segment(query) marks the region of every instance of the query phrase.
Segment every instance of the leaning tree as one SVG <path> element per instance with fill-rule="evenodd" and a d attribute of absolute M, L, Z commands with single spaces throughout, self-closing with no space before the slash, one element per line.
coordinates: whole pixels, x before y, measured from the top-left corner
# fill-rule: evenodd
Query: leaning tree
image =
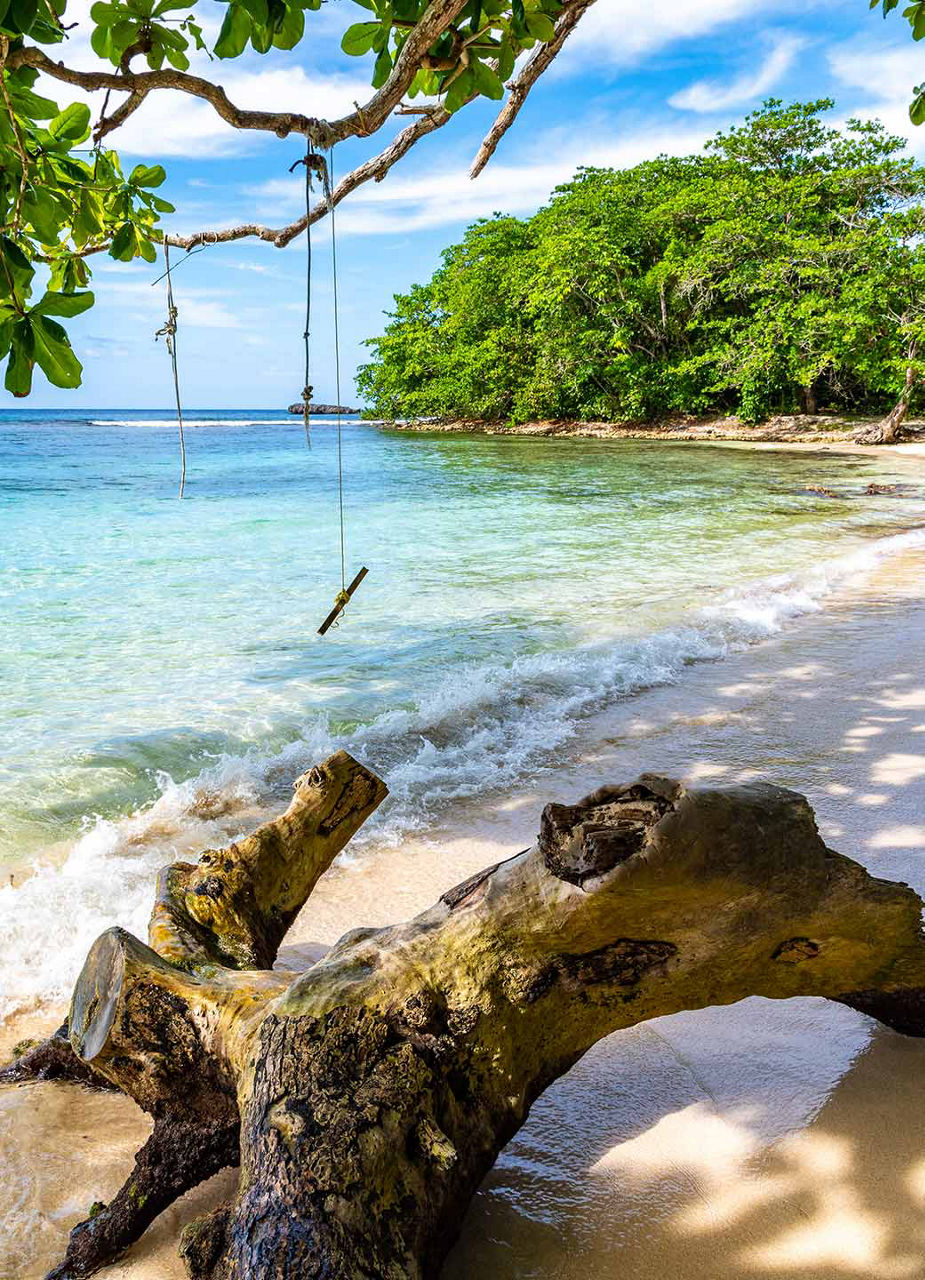
<path fill-rule="evenodd" d="M 146 943 L 116 927 L 105 932 L 90 949 L 61 1032 L 0 1074 L 0 1079 L 70 1078 L 120 1089 L 153 1116 L 153 1131 L 120 1192 L 72 1230 L 64 1259 L 47 1280 L 78 1280 L 117 1256 L 178 1196 L 225 1165 L 241 1165 L 235 1198 L 185 1229 L 179 1249 L 194 1280 L 434 1280 L 479 1184 L 538 1096 L 604 1035 L 659 1015 L 761 997 L 821 996 L 844 1003 L 906 1034 L 925 1035 L 925 952 L 921 899 L 908 886 L 874 878 L 862 866 L 825 847 L 804 797 L 761 782 L 728 789 L 690 789 L 656 774 L 600 789 L 574 804 L 547 804 L 534 846 L 448 890 L 434 906 L 406 924 L 348 932 L 320 961 L 299 976 L 272 968 L 280 943 L 302 905 L 339 850 L 387 794 L 383 782 L 342 751 L 300 779 L 288 811 L 231 845 L 161 872 Z"/>
<path fill-rule="evenodd" d="M 158 243 L 186 249 L 254 237 L 282 249 L 364 182 L 380 179 L 423 138 L 445 126 L 459 110 L 481 95 L 503 104 L 474 161 L 473 177 L 484 167 L 535 85 L 594 0 L 357 0 L 365 19 L 346 26 L 341 45 L 346 54 L 370 58 L 373 93 L 341 119 L 326 120 L 311 114 L 311 103 L 276 104 L 277 109 L 246 110 L 233 103 L 216 79 L 191 72 L 191 58 L 235 59 L 249 49 L 261 54 L 294 49 L 311 34 L 311 15 L 324 0 L 227 0 L 215 39 L 206 39 L 199 0 L 97 0 L 90 10 L 90 41 L 97 65 L 82 69 L 61 58 L 77 24 L 68 21 L 67 0 L 0 0 L 0 360 L 8 356 L 5 385 L 16 397 L 29 394 L 36 363 L 54 386 L 79 386 L 81 366 L 59 321 L 87 310 L 94 301 L 88 286 L 93 256 L 103 252 L 120 261 L 155 260 Z M 155 192 L 167 177 L 161 164 L 138 164 L 126 175 L 110 140 L 152 93 L 181 93 L 206 101 L 231 128 L 305 138 L 305 163 L 321 177 L 320 195 L 310 212 L 285 227 L 250 224 L 180 236 L 165 233 L 159 222 L 175 208 Z M 374 137 L 399 117 L 411 120 L 390 134 L 387 144 L 329 187 L 324 153 L 345 140 Z M 52 80 L 101 99 L 95 121 L 84 101 L 63 107 L 43 95 Z"/>

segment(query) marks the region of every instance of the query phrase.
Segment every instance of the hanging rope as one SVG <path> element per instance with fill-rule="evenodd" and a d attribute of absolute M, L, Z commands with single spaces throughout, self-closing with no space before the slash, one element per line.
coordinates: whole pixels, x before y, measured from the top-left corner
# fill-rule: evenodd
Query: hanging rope
<path fill-rule="evenodd" d="M 367 568 L 363 566 L 348 586 L 346 581 L 345 518 L 341 400 L 341 381 L 338 302 L 338 281 L 335 212 L 335 207 L 331 198 L 334 180 L 333 145 L 329 152 L 326 176 L 326 191 L 330 204 L 332 268 L 336 413 L 339 521 L 340 533 L 341 587 L 335 598 L 334 606 L 319 629 L 319 634 L 324 635 L 331 626 L 335 625 L 358 587 L 368 573 Z"/>
<path fill-rule="evenodd" d="M 304 165 L 305 179 L 306 248 L 305 307 L 305 322 L 303 335 L 304 347 L 304 372 L 302 396 L 303 412 L 303 424 L 307 446 L 311 449 L 310 424 L 310 411 L 313 388 L 310 381 L 311 355 L 310 349 L 312 257 L 311 212 L 312 173 L 316 158 L 310 137 L 307 141 L 305 158 L 295 162 L 290 168 L 291 173 L 300 165 Z"/>
<path fill-rule="evenodd" d="M 178 375 L 177 348 L 178 309 L 175 304 L 172 288 L 171 270 L 169 256 L 169 246 L 165 237 L 164 244 L 165 271 L 168 315 L 164 326 L 155 333 L 156 340 L 161 336 L 165 336 L 167 349 L 171 357 L 177 415 L 181 468 L 178 497 L 182 499 L 184 495 L 186 472 L 186 457 L 183 418 Z"/>
<path fill-rule="evenodd" d="M 336 245 L 335 207 L 332 201 L 329 212 L 331 231 L 332 276 L 335 371 L 335 393 L 337 432 L 338 488 L 340 533 L 341 576 L 341 595 L 346 595 L 345 519 L 344 500 L 341 395 L 340 350 L 339 333 L 337 253 Z M 332 145 L 329 151 L 328 166 L 329 193 L 334 185 L 334 149 Z"/>

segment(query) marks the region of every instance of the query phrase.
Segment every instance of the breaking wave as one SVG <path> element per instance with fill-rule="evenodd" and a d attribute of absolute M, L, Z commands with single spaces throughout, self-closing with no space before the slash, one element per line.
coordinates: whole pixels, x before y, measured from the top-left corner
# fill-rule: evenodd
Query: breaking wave
<path fill-rule="evenodd" d="M 370 845 L 393 845 L 412 832 L 426 830 L 450 803 L 507 787 L 558 762 L 588 715 L 646 688 L 676 682 L 690 663 L 718 659 L 776 634 L 792 620 L 821 610 L 827 597 L 893 555 L 925 546 L 925 529 L 886 537 L 799 574 L 781 575 L 727 591 L 690 613 L 684 625 L 561 652 L 534 654 L 503 664 L 486 663 L 448 670 L 440 684 L 408 708 L 391 710 L 345 733 L 336 734 L 323 714 L 308 719 L 299 738 L 274 755 L 224 755 L 195 777 L 178 784 L 166 773 L 159 777 L 160 796 L 153 804 L 119 821 L 91 820 L 60 863 L 39 865 L 21 885 L 0 887 L 0 949 L 5 965 L 0 1017 L 65 998 L 93 938 L 114 922 L 144 936 L 156 869 L 174 858 L 231 838 L 278 804 L 292 777 L 335 748 L 344 747 L 385 776 L 391 798 L 351 843 L 350 858 L 361 858 Z"/>
<path fill-rule="evenodd" d="M 288 425 L 302 422 L 297 415 L 282 418 L 252 418 L 242 417 L 184 418 L 184 426 L 193 428 L 200 427 L 243 427 Z M 169 417 L 144 419 L 140 418 L 120 419 L 87 419 L 87 424 L 93 426 L 163 428 L 177 427 L 176 415 Z M 312 424 L 325 420 L 316 418 Z"/>

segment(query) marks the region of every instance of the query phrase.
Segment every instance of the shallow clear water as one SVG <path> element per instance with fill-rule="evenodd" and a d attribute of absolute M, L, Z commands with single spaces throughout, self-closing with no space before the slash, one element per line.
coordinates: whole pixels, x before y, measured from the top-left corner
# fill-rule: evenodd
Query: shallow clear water
<path fill-rule="evenodd" d="M 322 639 L 315 634 L 340 585 L 335 428 L 318 420 L 308 450 L 300 420 L 262 412 L 191 414 L 187 500 L 177 502 L 177 438 L 168 414 L 140 413 L 0 414 L 0 725 L 0 857 L 11 866 L 56 853 L 31 881 L 0 889 L 0 954 L 22 959 L 7 976 L 0 1011 L 65 990 L 88 940 L 113 919 L 141 929 L 151 894 L 151 868 L 187 837 L 219 838 L 222 805 L 248 813 L 283 794 L 295 773 L 336 745 L 345 745 L 387 776 L 393 796 L 358 842 L 391 840 L 439 820 L 447 804 L 549 767 L 566 755 L 584 716 L 649 684 L 682 679 L 685 666 L 773 634 L 790 619 L 824 606 L 827 593 L 908 542 L 922 542 L 923 494 L 866 498 L 863 489 L 889 469 L 889 459 L 624 442 L 389 433 L 354 422 L 344 423 L 348 579 L 362 563 L 371 570 L 341 626 Z M 835 501 L 804 491 L 820 482 L 846 495 Z"/>

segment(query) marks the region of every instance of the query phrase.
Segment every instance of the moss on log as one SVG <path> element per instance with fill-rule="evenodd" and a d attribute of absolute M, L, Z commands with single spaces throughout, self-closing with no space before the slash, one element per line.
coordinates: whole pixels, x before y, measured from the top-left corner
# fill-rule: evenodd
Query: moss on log
<path fill-rule="evenodd" d="M 425 1280 L 436 1276 L 478 1185 L 541 1092 L 602 1036 L 652 1017 L 761 995 L 772 998 L 813 995 L 841 1001 L 908 1034 L 925 1034 L 925 959 L 919 897 L 905 885 L 880 880 L 824 845 L 804 797 L 760 782 L 729 789 L 686 790 L 673 780 L 645 774 L 632 785 L 603 788 L 573 805 L 548 805 L 534 847 L 462 884 L 411 922 L 379 930 L 355 930 L 299 978 L 217 963 L 217 955 L 248 956 L 271 943 L 318 875 L 294 865 L 313 856 L 311 839 L 297 856 L 270 840 L 272 871 L 255 855 L 245 865 L 263 886 L 248 893 L 241 857 L 226 871 L 234 910 L 187 916 L 197 881 L 187 874 L 156 914 L 169 957 L 120 932 L 104 935 L 89 956 L 71 1007 L 71 1041 L 78 1055 L 155 1114 L 155 1159 L 140 1152 L 135 1184 L 155 1189 L 159 1160 L 167 1165 L 160 1207 L 191 1182 L 182 1151 L 197 1126 L 228 1136 L 240 1121 L 240 1181 L 235 1201 L 188 1228 L 180 1248 L 193 1280 L 317 1280 L 338 1277 Z M 123 1213 L 106 1238 L 123 1247 L 151 1218 Z M 87 1273 L 91 1251 L 53 1272 L 57 1280 Z M 366 776 L 363 804 L 347 806 L 356 816 L 385 791 Z M 92 1222 L 77 1229 L 71 1245 L 92 1235 Z"/>

